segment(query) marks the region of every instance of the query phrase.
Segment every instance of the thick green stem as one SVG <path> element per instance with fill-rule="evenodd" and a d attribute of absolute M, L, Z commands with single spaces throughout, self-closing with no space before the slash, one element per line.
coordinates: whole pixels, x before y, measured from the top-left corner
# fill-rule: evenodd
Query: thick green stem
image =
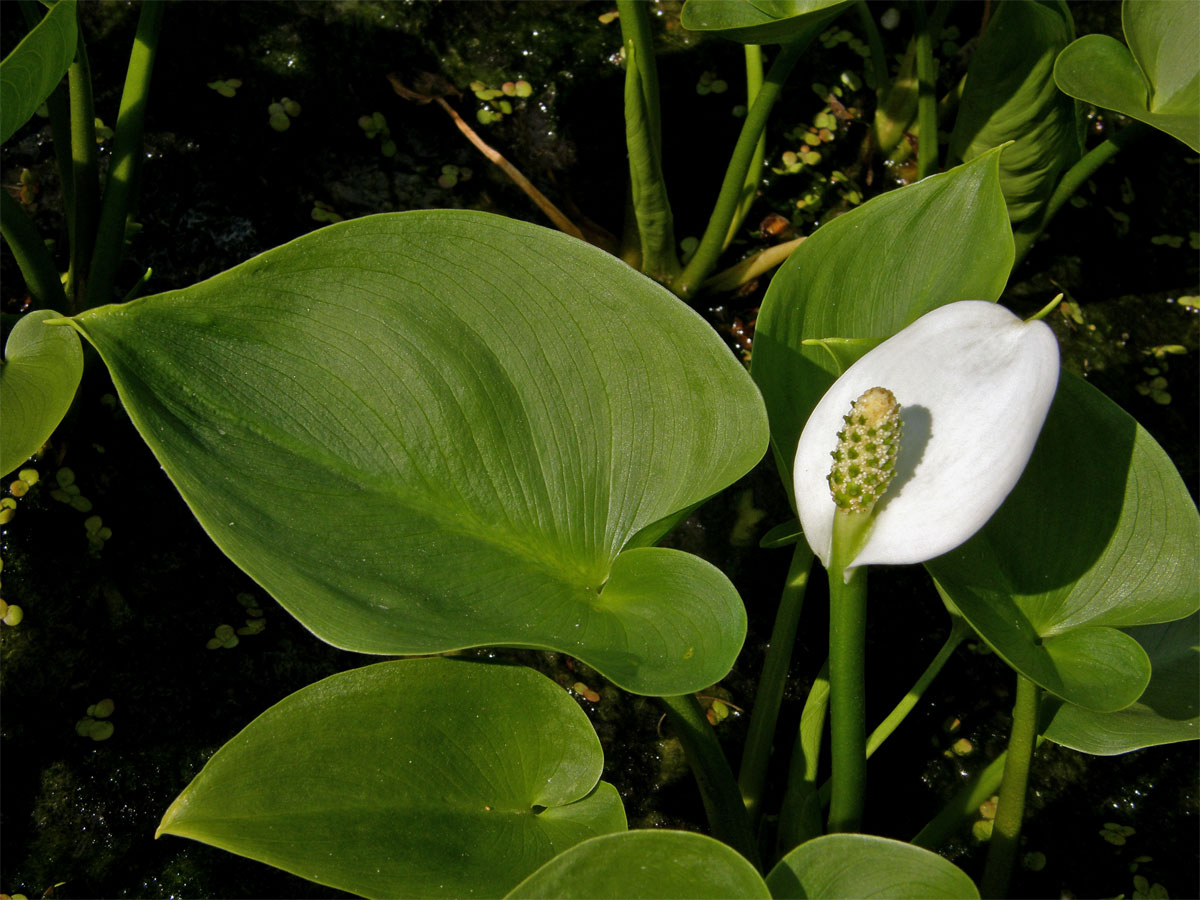
<path fill-rule="evenodd" d="M 71 179 L 73 202 L 69 210 L 70 252 L 67 291 L 71 312 L 78 311 L 85 299 L 88 276 L 87 267 L 92 257 L 99 204 L 99 173 L 91 74 L 82 29 L 79 33 L 76 57 L 68 71 L 70 110 Z"/>
<path fill-rule="evenodd" d="M 889 714 L 881 724 L 875 728 L 867 739 L 865 755 L 868 759 L 873 755 L 908 715 L 920 700 L 925 691 L 950 658 L 959 644 L 971 634 L 972 630 L 964 619 L 954 615 L 950 634 L 938 653 L 905 696 Z M 822 805 L 830 800 L 831 785 L 828 781 L 821 787 L 821 799 Z"/>
<path fill-rule="evenodd" d="M 731 769 L 714 732 L 693 694 L 659 698 L 682 745 L 699 788 L 712 835 L 732 847 L 761 869 L 757 845 L 749 825 L 749 819 Z"/>
<path fill-rule="evenodd" d="M 715 266 L 739 203 L 746 177 L 754 158 L 759 138 L 764 131 L 770 113 L 781 92 L 784 83 L 807 46 L 808 41 L 799 41 L 782 47 L 766 76 L 763 86 L 748 111 L 726 172 L 712 213 L 696 252 L 671 286 L 677 295 L 686 300 L 696 293 L 707 276 Z"/>
<path fill-rule="evenodd" d="M 1014 271 L 1020 264 L 1034 243 L 1067 200 L 1104 164 L 1124 148 L 1142 138 L 1154 129 L 1142 122 L 1132 122 L 1083 156 L 1062 177 L 1042 213 L 1033 224 L 1027 223 L 1014 233 L 1015 254 Z"/>
<path fill-rule="evenodd" d="M 807 543 L 802 540 L 796 543 L 779 604 L 752 710 L 738 779 L 739 787 L 753 828 L 762 814 L 761 801 L 781 702 L 785 687 L 813 556 Z"/>
<path fill-rule="evenodd" d="M 86 292 L 86 304 L 89 308 L 112 300 L 115 277 L 124 248 L 126 218 L 130 214 L 134 193 L 134 184 L 143 150 L 144 119 L 165 0 L 143 0 L 116 124 L 113 147 L 94 248 L 90 264 Z"/>
<path fill-rule="evenodd" d="M 932 52 L 933 39 L 931 22 L 926 15 L 924 0 L 917 0 L 914 6 L 916 21 L 916 58 L 918 85 L 918 124 L 920 139 L 918 159 L 918 177 L 922 179 L 938 172 L 936 70 Z"/>
<path fill-rule="evenodd" d="M 888 72 L 888 63 L 881 37 L 867 3 L 863 0 L 857 0 L 855 6 L 860 22 L 866 35 L 871 53 L 871 62 L 877 97 L 886 96 L 892 86 Z"/>
<path fill-rule="evenodd" d="M 19 204 L 6 190 L 0 190 L 0 233 L 12 252 L 36 307 L 63 310 L 68 307 L 60 278 L 51 256 L 32 221 Z"/>
<path fill-rule="evenodd" d="M 759 136 L 752 162 L 746 175 L 738 205 L 723 242 L 722 250 L 729 246 L 747 215 L 756 197 L 765 156 L 766 138 L 765 129 Z M 744 47 L 746 71 L 747 95 L 747 110 L 752 106 L 762 85 L 763 79 L 762 54 L 760 45 L 748 44 Z"/>
<path fill-rule="evenodd" d="M 985 898 L 1000 898 L 1006 896 L 1013 866 L 1017 853 L 1024 812 L 1029 773 L 1036 744 L 1040 690 L 1036 684 L 1018 673 L 1012 727 L 985 869 L 981 884 L 981 896 Z"/>
<path fill-rule="evenodd" d="M 855 567 L 846 578 L 846 566 L 854 559 L 870 526 L 871 513 L 839 509 L 835 512 L 831 557 L 828 569 L 830 600 L 829 652 L 831 747 L 831 796 L 827 831 L 832 832 L 854 832 L 860 828 L 866 785 L 865 680 L 865 656 L 867 573 L 866 567 Z"/>

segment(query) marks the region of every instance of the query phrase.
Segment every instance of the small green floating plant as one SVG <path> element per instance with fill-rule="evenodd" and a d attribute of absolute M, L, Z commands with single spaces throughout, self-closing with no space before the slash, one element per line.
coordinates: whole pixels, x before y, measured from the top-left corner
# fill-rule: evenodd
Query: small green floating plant
<path fill-rule="evenodd" d="M 88 737 L 97 742 L 109 739 L 114 733 L 114 725 L 109 719 L 115 709 L 114 701 L 110 698 L 105 698 L 87 707 L 86 715 L 78 721 L 75 727 L 76 733 L 82 737 Z"/>

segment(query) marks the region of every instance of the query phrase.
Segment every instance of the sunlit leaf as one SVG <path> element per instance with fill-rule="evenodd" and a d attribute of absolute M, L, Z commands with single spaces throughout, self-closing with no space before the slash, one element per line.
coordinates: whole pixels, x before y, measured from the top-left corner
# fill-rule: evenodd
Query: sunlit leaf
<path fill-rule="evenodd" d="M 711 838 L 691 832 L 664 830 L 637 830 L 606 835 L 580 842 L 541 867 L 507 895 L 512 900 L 551 898 L 558 900 L 603 900 L 608 897 L 629 900 L 691 900 L 733 898 L 771 898 L 771 893 L 753 865 L 730 847 Z"/>
<path fill-rule="evenodd" d="M 952 863 L 932 852 L 904 842 L 863 834 L 830 834 L 808 841 L 788 853 L 767 876 L 767 883 L 775 900 L 815 898 L 891 898 L 895 900 L 951 900 L 955 898 L 979 898 L 979 893 L 969 876 Z"/>
<path fill-rule="evenodd" d="M 1114 110 L 1164 131 L 1188 145 L 1194 151 L 1200 151 L 1200 56 L 1197 52 L 1197 42 L 1200 38 L 1200 3 L 1172 0 L 1126 0 L 1122 6 L 1122 21 L 1128 48 L 1107 35 L 1093 34 L 1082 37 L 1063 50 L 1056 62 L 1054 76 L 1059 88 L 1068 95 L 1103 108 Z"/>
<path fill-rule="evenodd" d="M 222 549 L 319 637 L 340 648 L 403 655 L 499 644 L 553 649 L 577 656 L 629 691 L 675 695 L 699 689 L 725 676 L 743 643 L 746 611 L 725 575 L 696 556 L 642 544 L 661 535 L 662 522 L 728 486 L 760 459 L 767 440 L 763 403 L 745 371 L 708 325 L 667 291 L 600 250 L 547 229 L 479 212 L 425 211 L 375 216 L 328 226 L 188 289 L 85 312 L 75 320 L 107 363 L 131 418 L 204 527 Z"/>
<path fill-rule="evenodd" d="M 603 766 L 601 746 L 586 716 L 561 687 L 531 669 L 431 658 L 381 663 L 341 673 L 304 688 L 271 707 L 222 747 L 167 810 L 157 832 L 192 838 L 286 870 L 313 881 L 371 897 L 499 896 L 556 854 L 589 837 L 626 828 L 625 816 L 617 790 L 599 779 Z"/>
<path fill-rule="evenodd" d="M 68 411 L 82 376 L 83 355 L 78 336 L 68 326 L 43 324 L 46 319 L 60 318 L 60 314 L 49 310 L 38 310 L 25 315 L 13 328 L 5 344 L 5 355 L 0 367 L 0 414 L 3 418 L 3 426 L 0 430 L 0 476 L 10 473 L 43 445 Z"/>
<path fill-rule="evenodd" d="M 765 44 L 803 42 L 811 41 L 839 14 L 850 5 L 846 0 L 687 0 L 681 14 L 681 22 L 686 29 L 697 31 L 714 32 L 726 38 L 744 43 Z"/>
<path fill-rule="evenodd" d="M 6 141 L 31 118 L 56 87 L 74 59 L 77 41 L 76 0 L 59 0 L 0 64 L 0 142 Z M 9 5 L 7 15 L 17 14 Z"/>

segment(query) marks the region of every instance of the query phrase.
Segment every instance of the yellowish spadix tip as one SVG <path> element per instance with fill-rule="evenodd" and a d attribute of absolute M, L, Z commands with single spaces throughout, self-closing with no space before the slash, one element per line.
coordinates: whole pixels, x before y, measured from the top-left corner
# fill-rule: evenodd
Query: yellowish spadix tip
<path fill-rule="evenodd" d="M 891 391 L 881 387 L 873 387 L 864 392 L 851 406 L 850 412 L 843 417 L 844 427 L 838 434 L 837 448 L 832 452 L 833 464 L 828 479 L 833 499 L 838 508 L 854 511 L 870 511 L 893 479 L 902 428 L 899 404 Z"/>

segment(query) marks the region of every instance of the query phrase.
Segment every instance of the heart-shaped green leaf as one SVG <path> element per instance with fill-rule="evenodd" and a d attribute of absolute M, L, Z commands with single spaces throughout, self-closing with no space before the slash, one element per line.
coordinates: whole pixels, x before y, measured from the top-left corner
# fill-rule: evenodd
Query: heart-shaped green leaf
<path fill-rule="evenodd" d="M 509 899 L 556 898 L 560 900 L 603 900 L 608 897 L 630 900 L 691 900 L 731 898 L 771 898 L 767 886 L 753 865 L 729 846 L 703 835 L 690 832 L 665 830 L 638 830 L 600 836 L 580 842 L 541 867 L 507 894 Z"/>
<path fill-rule="evenodd" d="M 725 676 L 739 652 L 745 632 L 745 609 L 725 575 L 693 555 L 639 545 L 662 532 L 662 520 L 713 495 L 751 468 L 765 451 L 767 431 L 763 405 L 753 382 L 708 325 L 664 289 L 600 250 L 547 229 L 473 211 L 423 211 L 370 217 L 329 226 L 185 290 L 85 312 L 74 321 L 101 353 L 136 426 L 216 544 L 318 636 L 337 646 L 362 652 L 408 654 L 499 644 L 553 649 L 577 656 L 629 691 L 674 695 L 699 689 Z"/>
<path fill-rule="evenodd" d="M 979 898 L 979 893 L 969 876 L 951 862 L 927 850 L 904 842 L 863 834 L 830 834 L 808 841 L 788 853 L 767 876 L 767 884 L 776 900 L 814 898 L 892 898 L 896 900 Z"/>
<path fill-rule="evenodd" d="M 851 4 L 845 0 L 687 0 L 681 14 L 681 21 L 685 29 L 718 33 L 723 37 L 743 43 L 768 44 L 801 42 L 806 43 L 814 38 L 838 15 Z"/>
<path fill-rule="evenodd" d="M 1200 577 L 1195 551 L 1200 541 L 1200 519 L 1180 476 L 1161 447 L 1111 400 L 1076 376 L 1065 372 L 1037 446 L 1020 482 L 985 527 L 963 546 L 925 564 L 956 606 L 993 649 L 1014 668 L 1057 696 L 1088 709 L 1109 712 L 1129 706 L 1142 694 L 1150 675 L 1150 663 L 1142 646 L 1119 627 L 1166 622 L 1192 614 L 1200 603 Z"/>
<path fill-rule="evenodd" d="M 334 887 L 372 897 L 500 896 L 557 853 L 588 837 L 625 829 L 625 815 L 616 788 L 599 780 L 603 767 L 602 748 L 586 716 L 561 687 L 531 669 L 435 658 L 380 663 L 337 674 L 294 693 L 266 711 L 220 749 L 166 811 L 157 833 L 193 838 Z"/>
<path fill-rule="evenodd" d="M 1151 746 L 1200 738 L 1200 702 L 1196 687 L 1200 680 L 1200 617 L 1194 615 L 1172 622 L 1126 629 L 1149 655 L 1152 669 L 1151 681 L 1137 702 L 1117 712 L 1100 713 L 1067 703 L 1058 698 L 1048 698 L 1048 707 L 1043 714 L 1049 720 L 1042 732 L 1047 739 L 1082 752 L 1099 755 L 1115 755 Z"/>
<path fill-rule="evenodd" d="M 51 435 L 68 410 L 82 376 L 83 356 L 78 336 L 68 326 L 43 324 L 48 319 L 61 318 L 60 314 L 49 310 L 38 310 L 25 315 L 13 328 L 5 344 L 5 356 L 0 366 L 0 408 L 3 418 L 3 427 L 0 431 L 0 476 L 11 472 L 40 448 Z"/>
<path fill-rule="evenodd" d="M 5 141 L 30 119 L 59 83 L 75 56 L 77 39 L 76 0 L 59 0 L 0 64 L 0 143 Z M 10 6 L 9 15 L 14 14 Z"/>
<path fill-rule="evenodd" d="M 1000 180 L 1012 222 L 1017 223 L 1036 213 L 1053 192 L 1059 173 L 1078 158 L 1081 146 L 1074 101 L 1058 90 L 1052 74 L 1056 57 L 1075 36 L 1070 10 L 1061 2 L 1027 2 L 999 4 L 972 58 L 950 144 L 951 156 L 969 161 L 983 152 L 1011 141 L 1000 159 Z"/>
<path fill-rule="evenodd" d="M 840 373 L 843 360 L 831 349 L 807 341 L 826 338 L 888 338 L 931 309 L 963 299 L 997 300 L 1004 286 L 1014 257 L 1013 240 L 999 180 L 998 149 L 949 171 L 879 196 L 821 227 L 795 250 L 774 276 L 759 313 L 751 371 L 763 394 L 771 424 L 772 445 L 789 498 L 796 444 L 814 406 Z"/>
<path fill-rule="evenodd" d="M 1089 34 L 1075 41 L 1060 54 L 1053 74 L 1060 89 L 1070 96 L 1142 121 L 1179 139 L 1195 151 L 1200 151 L 1200 56 L 1197 52 L 1197 37 L 1200 33 L 1200 4 L 1170 0 L 1140 0 L 1122 3 L 1123 28 L 1128 48 L 1107 35 Z"/>

